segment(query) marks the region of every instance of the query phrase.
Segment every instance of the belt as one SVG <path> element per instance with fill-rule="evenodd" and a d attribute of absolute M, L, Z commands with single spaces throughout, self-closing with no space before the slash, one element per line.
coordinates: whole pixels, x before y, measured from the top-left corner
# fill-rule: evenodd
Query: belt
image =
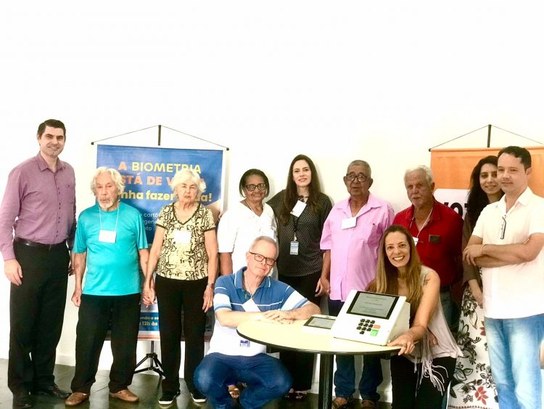
<path fill-rule="evenodd" d="M 51 250 L 63 247 L 66 248 L 66 242 L 65 240 L 59 243 L 53 244 L 46 244 L 40 243 L 25 239 L 17 237 L 14 240 L 14 242 L 25 246 L 43 249 Z"/>

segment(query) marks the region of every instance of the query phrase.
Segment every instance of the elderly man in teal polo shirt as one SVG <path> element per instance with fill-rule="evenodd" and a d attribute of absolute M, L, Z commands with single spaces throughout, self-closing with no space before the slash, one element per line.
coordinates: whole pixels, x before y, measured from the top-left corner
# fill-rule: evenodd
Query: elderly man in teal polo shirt
<path fill-rule="evenodd" d="M 136 402 L 139 398 L 127 388 L 131 384 L 136 361 L 136 350 L 140 310 L 140 270 L 145 271 L 148 259 L 148 247 L 142 215 L 137 209 L 119 201 L 125 185 L 118 170 L 102 167 L 97 169 L 90 186 L 98 201 L 95 205 L 83 211 L 79 217 L 74 246 L 75 289 L 72 298 L 73 303 L 79 308 L 76 345 L 76 367 L 71 386 L 73 392 L 65 401 L 66 406 L 76 406 L 87 400 L 98 368 L 100 354 L 108 329 L 111 329 L 111 343 L 113 358 L 109 383 L 110 397 L 129 402 Z"/>

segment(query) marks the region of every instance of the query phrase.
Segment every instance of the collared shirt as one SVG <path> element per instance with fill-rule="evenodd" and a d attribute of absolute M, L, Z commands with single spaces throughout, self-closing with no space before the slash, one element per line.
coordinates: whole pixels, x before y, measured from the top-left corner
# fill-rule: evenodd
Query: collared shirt
<path fill-rule="evenodd" d="M 86 271 L 84 277 L 83 294 L 99 296 L 118 296 L 140 293 L 140 274 L 139 251 L 148 248 L 143 219 L 139 210 L 125 203 L 121 202 L 116 210 L 105 212 L 97 204 L 84 210 L 79 216 L 73 251 L 75 253 L 86 253 Z M 101 233 L 106 231 L 115 233 L 115 238 L 111 241 L 101 239 Z"/>
<path fill-rule="evenodd" d="M 426 224 L 419 231 L 414 216 L 414 205 L 398 213 L 395 217 L 393 223 L 406 227 L 417 242 L 416 247 L 422 263 L 436 271 L 440 277 L 441 287 L 449 286 L 462 278 L 462 259 L 461 254 L 463 221 L 459 214 L 445 205 L 434 200 L 432 212 Z"/>
<path fill-rule="evenodd" d="M 307 304 L 308 300 L 288 285 L 266 276 L 252 296 L 244 289 L 243 280 L 246 268 L 245 267 L 233 274 L 219 277 L 216 282 L 214 293 L 214 311 L 224 310 L 248 312 L 263 312 L 271 310 L 277 310 L 288 311 L 300 308 Z M 238 335 L 235 328 L 223 327 L 216 318 L 208 353 L 218 352 L 229 356 L 252 356 L 266 352 L 266 346 L 246 339 Z"/>
<path fill-rule="evenodd" d="M 483 291 L 484 301 L 484 316 L 492 318 L 503 319 L 527 317 L 544 313 L 544 251 L 541 250 L 537 257 L 533 260 L 525 263 L 489 268 L 482 268 Z M 497 202 L 488 205 L 482 211 L 473 231 L 473 235 L 482 239 L 483 244 L 495 244 L 499 245 L 524 243 L 533 234 L 544 233 L 544 199 L 534 194 L 528 187 L 507 212 L 506 208 L 505 195 Z"/>
<path fill-rule="evenodd" d="M 38 154 L 15 167 L 9 174 L 0 212 L 0 247 L 4 260 L 14 259 L 13 236 L 44 244 L 56 244 L 66 240 L 72 241 L 75 229 L 75 176 L 73 168 L 68 163 L 58 160 L 56 173 L 51 171 L 42 156 Z"/>
<path fill-rule="evenodd" d="M 324 225 L 320 246 L 323 251 L 330 250 L 331 254 L 330 279 L 330 299 L 344 301 L 351 290 L 366 290 L 368 285 L 376 276 L 377 257 L 380 240 L 383 233 L 392 222 L 394 213 L 392 206 L 388 203 L 370 194 L 367 202 L 359 211 L 355 217 L 355 226 L 351 227 L 341 226 L 346 220 L 352 218 L 349 199 L 337 203 L 332 209 Z"/>

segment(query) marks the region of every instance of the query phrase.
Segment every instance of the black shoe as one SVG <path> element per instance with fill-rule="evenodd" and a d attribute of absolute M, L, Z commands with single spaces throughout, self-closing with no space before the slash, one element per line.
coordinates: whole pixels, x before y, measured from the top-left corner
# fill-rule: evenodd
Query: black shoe
<path fill-rule="evenodd" d="M 158 402 L 161 405 L 171 405 L 180 394 L 179 390 L 175 392 L 163 392 Z"/>
<path fill-rule="evenodd" d="M 194 403 L 200 404 L 201 403 L 205 403 L 207 399 L 206 396 L 205 396 L 197 390 L 196 390 L 191 393 L 191 396 Z"/>
<path fill-rule="evenodd" d="M 56 384 L 54 384 L 48 387 L 43 387 L 35 389 L 34 392 L 35 395 L 46 396 L 58 398 L 63 400 L 67 398 L 70 394 L 70 392 L 64 391 L 59 388 Z"/>
<path fill-rule="evenodd" d="M 33 403 L 31 397 L 31 395 L 27 392 L 19 392 L 21 393 L 14 394 L 13 397 L 13 408 L 22 409 L 28 409 L 33 407 Z"/>

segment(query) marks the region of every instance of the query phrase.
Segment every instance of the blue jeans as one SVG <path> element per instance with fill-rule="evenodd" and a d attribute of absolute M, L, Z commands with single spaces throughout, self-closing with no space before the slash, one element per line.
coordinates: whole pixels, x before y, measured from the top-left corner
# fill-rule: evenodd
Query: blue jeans
<path fill-rule="evenodd" d="M 363 370 L 359 384 L 359 391 L 363 400 L 368 400 L 379 401 L 380 397 L 376 390 L 383 380 L 381 364 L 381 356 L 377 355 L 363 355 Z M 336 355 L 336 362 L 337 368 L 334 375 L 335 392 L 335 396 L 347 398 L 352 396 L 355 390 L 355 368 L 353 355 Z M 341 309 L 344 303 L 339 300 L 329 300 L 328 305 L 330 315 L 337 316 Z"/>
<path fill-rule="evenodd" d="M 376 390 L 383 380 L 381 365 L 381 356 L 377 355 L 363 355 L 363 369 L 359 385 L 359 391 L 363 400 L 368 400 L 379 401 L 380 397 Z M 352 396 L 355 390 L 355 368 L 353 355 L 337 355 L 336 358 L 337 369 L 334 375 L 335 392 L 335 396 L 343 397 L 347 398 Z"/>
<path fill-rule="evenodd" d="M 457 331 L 459 324 L 460 309 L 455 303 L 452 297 L 451 290 L 446 291 L 440 291 L 440 299 L 444 315 L 451 331 L 454 333 Z"/>
<path fill-rule="evenodd" d="M 530 409 L 542 407 L 542 377 L 539 358 L 540 344 L 544 336 L 544 314 L 527 317 L 512 319 L 499 319 L 485 318 L 485 324 L 492 375 L 496 383 L 500 407 L 512 409 Z"/>
<path fill-rule="evenodd" d="M 232 383 L 232 379 L 247 385 L 240 395 L 240 403 L 244 409 L 254 409 L 261 408 L 269 402 L 286 394 L 290 389 L 292 382 L 292 377 L 278 359 L 265 354 L 259 354 L 255 356 L 230 356 L 218 353 L 211 353 L 204 358 L 196 369 L 194 379 L 195 385 L 209 400 L 214 409 L 224 409 L 231 408 L 233 403 L 228 390 L 228 384 Z"/>

